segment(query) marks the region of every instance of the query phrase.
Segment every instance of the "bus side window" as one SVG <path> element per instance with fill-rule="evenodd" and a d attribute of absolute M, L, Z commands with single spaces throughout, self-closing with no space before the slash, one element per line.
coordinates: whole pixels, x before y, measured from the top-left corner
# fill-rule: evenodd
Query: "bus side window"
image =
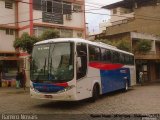
<path fill-rule="evenodd" d="M 124 64 L 124 54 L 122 53 L 120 53 L 120 63 L 123 64 Z"/>
<path fill-rule="evenodd" d="M 117 63 L 117 55 L 116 51 L 112 51 L 112 61 L 113 63 Z"/>
<path fill-rule="evenodd" d="M 98 47 L 89 45 L 89 61 L 100 61 L 101 59 L 100 48 Z"/>
<path fill-rule="evenodd" d="M 128 66 L 129 62 L 129 56 L 125 54 L 125 64 L 127 64 Z"/>
<path fill-rule="evenodd" d="M 131 56 L 131 65 L 134 65 L 134 56 Z"/>
<path fill-rule="evenodd" d="M 111 61 L 111 54 L 110 50 L 104 49 L 102 47 L 101 51 L 101 55 L 103 63 L 104 62 L 110 63 Z"/>
<path fill-rule="evenodd" d="M 107 57 L 105 49 L 102 48 L 101 51 L 101 58 L 102 62 L 106 62 L 107 61 Z"/>
<path fill-rule="evenodd" d="M 79 57 L 80 61 L 78 62 L 81 62 L 81 66 L 78 66 L 78 63 L 77 66 L 77 79 L 79 79 L 85 76 L 86 76 L 87 68 L 87 47 L 85 43 L 77 43 L 76 47 L 77 55 L 77 61 Z"/>
<path fill-rule="evenodd" d="M 111 51 L 110 50 L 106 50 L 107 57 L 107 61 L 110 62 L 111 62 L 112 58 L 111 55 Z"/>

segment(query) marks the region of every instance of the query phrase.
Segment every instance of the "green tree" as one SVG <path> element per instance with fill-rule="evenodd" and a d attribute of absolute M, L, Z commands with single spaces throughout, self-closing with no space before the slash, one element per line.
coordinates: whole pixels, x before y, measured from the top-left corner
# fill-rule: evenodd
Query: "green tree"
<path fill-rule="evenodd" d="M 120 40 L 116 45 L 117 48 L 122 50 L 130 52 L 131 50 L 131 48 L 130 43 L 125 40 Z"/>
<path fill-rule="evenodd" d="M 119 49 L 126 51 L 131 51 L 131 48 L 130 43 L 125 40 L 118 40 L 120 41 L 112 40 L 103 39 L 101 40 L 96 40 L 96 42 L 101 42 L 117 47 Z"/>
<path fill-rule="evenodd" d="M 21 37 L 16 39 L 14 42 L 14 48 L 19 48 L 23 50 L 24 51 L 26 51 L 30 54 L 32 52 L 33 46 L 36 42 L 43 40 L 51 39 L 55 38 L 59 38 L 60 37 L 59 32 L 58 30 L 54 30 L 48 29 L 46 30 L 45 30 L 39 38 L 34 36 L 31 36 L 27 33 L 23 33 Z"/>
<path fill-rule="evenodd" d="M 35 36 L 31 36 L 27 33 L 23 33 L 21 37 L 16 39 L 14 42 L 14 48 L 19 48 L 23 50 L 24 51 L 26 51 L 30 54 L 32 51 L 33 45 L 40 40 L 36 37 Z"/>
<path fill-rule="evenodd" d="M 150 51 L 152 46 L 151 43 L 151 41 L 147 40 L 139 40 L 139 42 L 137 42 L 136 49 L 136 51 L 143 53 L 146 53 Z"/>
<path fill-rule="evenodd" d="M 58 38 L 60 37 L 59 31 L 54 29 L 55 30 L 51 29 L 48 29 L 44 31 L 40 37 L 41 40 L 45 40 L 49 39 Z"/>

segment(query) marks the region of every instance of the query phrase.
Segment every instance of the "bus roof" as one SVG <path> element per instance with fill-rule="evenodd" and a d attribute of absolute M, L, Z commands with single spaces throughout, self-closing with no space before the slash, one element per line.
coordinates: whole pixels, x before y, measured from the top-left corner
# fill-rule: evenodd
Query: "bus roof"
<path fill-rule="evenodd" d="M 105 43 L 99 42 L 94 42 L 87 40 L 79 38 L 55 38 L 57 39 L 52 39 L 41 41 L 34 44 L 36 45 L 43 44 L 57 42 L 76 42 L 74 43 L 80 42 L 92 45 L 105 48 L 120 52 L 127 54 L 134 55 L 132 53 L 124 51 L 119 49 L 114 46 L 109 45 Z"/>

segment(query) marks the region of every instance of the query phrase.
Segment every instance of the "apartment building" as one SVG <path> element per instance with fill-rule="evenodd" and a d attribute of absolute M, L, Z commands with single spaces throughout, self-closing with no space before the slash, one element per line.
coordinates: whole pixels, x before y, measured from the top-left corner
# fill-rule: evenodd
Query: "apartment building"
<path fill-rule="evenodd" d="M 85 8 L 84 4 L 84 0 L 0 0 L 0 18 L 1 16 L 0 23 L 0 68 L 2 72 L 2 78 L 5 79 L 10 80 L 14 78 L 19 67 L 25 67 L 25 69 L 28 69 L 27 65 L 26 67 L 26 62 L 28 62 L 26 53 L 17 53 L 17 52 L 13 46 L 13 41 L 14 43 L 15 38 L 19 37 L 25 32 L 30 33 L 28 34 L 37 36 L 41 35 L 44 30 L 49 29 L 55 29 L 59 30 L 61 38 L 62 37 L 74 37 L 85 38 L 86 29 L 85 24 L 85 14 L 84 12 Z"/>
<path fill-rule="evenodd" d="M 5 1 L 0 0 L 0 35 L 0 71 L 1 71 L 0 73 L 2 80 L 7 79 L 7 80 L 14 79 L 17 71 L 18 61 L 20 61 L 20 58 L 19 58 L 17 53 L 13 46 L 13 42 L 17 36 L 18 31 L 17 16 L 17 9 L 18 7 L 16 1 Z"/>
<path fill-rule="evenodd" d="M 135 55 L 136 64 L 137 78 L 137 82 L 138 84 L 139 72 L 143 70 L 144 76 L 144 81 L 147 82 L 160 81 L 160 36 L 159 38 L 160 32 L 160 19 L 158 18 L 160 11 L 160 1 L 158 0 L 125 0 L 118 2 L 102 7 L 111 11 L 111 17 L 109 21 L 105 22 L 104 22 L 100 24 L 102 33 L 96 36 L 97 39 L 107 39 L 115 41 L 123 40 L 127 40 L 130 44 L 131 50 Z M 151 41 L 151 43 L 152 47 L 150 52 L 146 53 L 134 52 L 134 50 L 138 41 L 140 41 L 141 40 L 147 40 Z"/>
<path fill-rule="evenodd" d="M 19 27 L 21 28 L 19 34 L 20 35 L 24 32 L 29 32 L 30 34 L 34 34 L 37 36 L 39 36 L 44 30 L 49 28 L 58 29 L 60 32 L 60 36 L 63 37 L 79 37 L 84 38 L 85 36 L 85 23 L 84 4 L 84 0 L 38 0 L 23 0 L 23 2 L 18 2 L 18 9 L 19 21 L 24 21 L 29 20 L 31 21 L 19 23 Z M 32 4 L 25 4 L 28 3 L 34 3 Z"/>

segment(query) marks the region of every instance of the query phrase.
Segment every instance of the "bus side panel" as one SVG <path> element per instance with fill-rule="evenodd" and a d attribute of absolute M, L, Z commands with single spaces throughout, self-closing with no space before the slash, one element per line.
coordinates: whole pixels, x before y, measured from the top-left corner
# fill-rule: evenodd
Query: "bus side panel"
<path fill-rule="evenodd" d="M 100 70 L 101 77 L 102 89 L 102 94 L 109 92 L 110 92 L 121 89 L 125 88 L 125 84 L 127 79 L 130 85 L 130 72 L 128 68 L 120 68 L 122 69 L 110 70 Z"/>
<path fill-rule="evenodd" d="M 76 85 L 77 91 L 77 99 L 80 100 L 87 98 L 92 97 L 92 90 L 95 82 L 98 82 L 100 86 L 101 89 L 101 82 L 100 73 L 99 69 L 94 68 L 90 67 L 88 67 L 88 71 L 86 77 L 82 78 L 78 80 L 77 81 L 77 87 Z"/>

